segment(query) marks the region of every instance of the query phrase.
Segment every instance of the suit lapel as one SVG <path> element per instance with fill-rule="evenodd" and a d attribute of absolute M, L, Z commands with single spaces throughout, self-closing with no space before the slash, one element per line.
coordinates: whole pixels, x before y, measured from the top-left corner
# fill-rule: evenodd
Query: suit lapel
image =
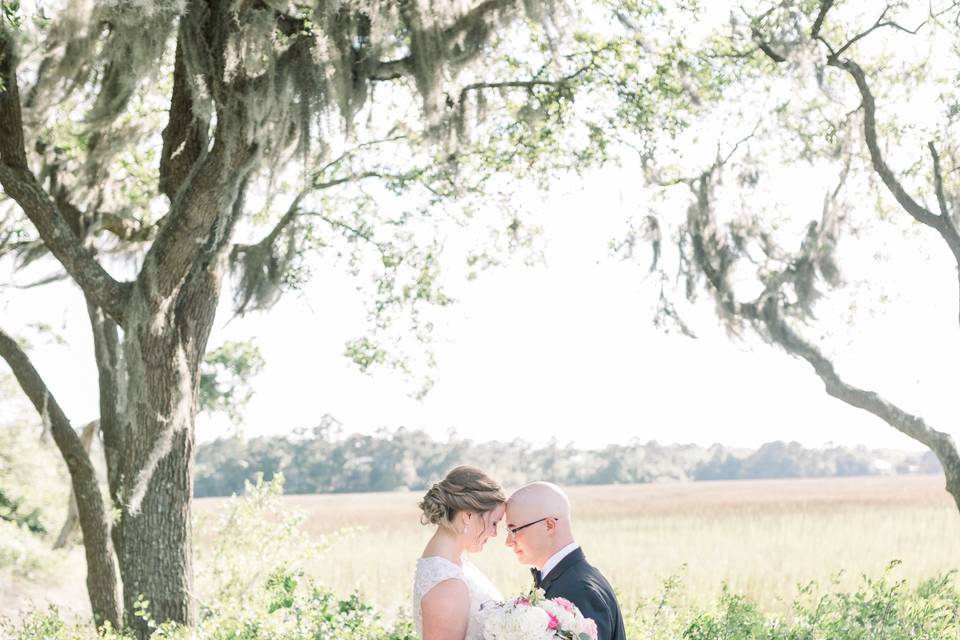
<path fill-rule="evenodd" d="M 551 588 L 552 583 L 571 567 L 585 560 L 585 556 L 581 548 L 579 547 L 563 558 L 547 575 L 543 577 L 540 587 L 546 592 Z"/>

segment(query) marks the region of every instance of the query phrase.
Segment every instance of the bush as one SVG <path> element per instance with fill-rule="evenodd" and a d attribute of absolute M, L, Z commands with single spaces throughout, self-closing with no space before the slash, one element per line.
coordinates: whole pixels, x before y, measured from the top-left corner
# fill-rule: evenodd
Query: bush
<path fill-rule="evenodd" d="M 725 588 L 714 606 L 701 609 L 681 606 L 682 593 L 677 577 L 668 579 L 660 596 L 638 607 L 627 619 L 628 637 L 652 640 L 934 640 L 960 637 L 960 597 L 955 572 L 950 572 L 925 582 L 912 589 L 902 580 L 896 580 L 893 575 L 898 562 L 893 562 L 879 579 L 864 577 L 858 590 L 854 592 L 831 591 L 818 595 L 817 584 L 803 586 L 789 614 L 778 616 L 766 615 L 748 599 Z"/>
<path fill-rule="evenodd" d="M 817 596 L 814 584 L 802 588 L 791 612 L 781 616 L 766 615 L 746 598 L 724 589 L 714 606 L 700 609 L 676 606 L 682 594 L 678 579 L 668 580 L 661 595 L 627 614 L 627 636 L 635 640 L 937 640 L 960 637 L 960 597 L 955 574 L 949 573 L 911 588 L 904 582 L 892 579 L 892 569 L 879 579 L 864 578 L 861 588 L 852 593 L 832 592 Z M 210 608 L 194 630 L 166 624 L 158 626 L 152 638 L 179 640 L 417 640 L 409 618 L 389 625 L 356 593 L 342 599 L 296 571 L 279 568 L 266 577 L 260 592 L 251 596 L 258 606 Z M 129 640 L 129 636 L 105 626 L 97 635 L 90 629 L 65 623 L 55 608 L 42 612 L 34 612 L 15 624 L 8 622 L 1 631 L 14 640 Z M 150 616 L 146 605 L 142 615 Z"/>
<path fill-rule="evenodd" d="M 342 599 L 300 575 L 279 570 L 269 577 L 262 592 L 254 595 L 256 601 L 268 603 L 261 608 L 246 607 L 231 609 L 218 608 L 216 613 L 203 616 L 196 628 L 191 629 L 172 624 L 157 625 L 149 620 L 149 606 L 146 602 L 138 611 L 155 629 L 152 639 L 190 640 L 416 640 L 410 619 L 403 619 L 391 625 L 384 624 L 379 615 L 356 593 Z M 30 613 L 16 623 L 8 622 L 0 627 L 0 637 L 8 637 L 14 640 L 132 640 L 132 635 L 113 629 L 108 625 L 95 632 L 91 627 L 65 623 L 56 607 L 52 607 L 46 611 Z"/>
<path fill-rule="evenodd" d="M 59 557 L 42 538 L 31 532 L 26 528 L 13 523 L 0 520 L 0 579 L 11 576 L 29 578 L 39 571 L 45 572 L 55 564 Z"/>
<path fill-rule="evenodd" d="M 197 545 L 195 584 L 201 616 L 214 616 L 248 607 L 263 609 L 267 595 L 266 586 L 271 575 L 280 569 L 297 573 L 328 546 L 326 539 L 309 535 L 303 530 L 304 515 L 281 504 L 284 480 L 280 473 L 267 483 L 259 473 L 254 483 L 247 483 L 245 493 L 230 499 L 208 519 L 198 519 L 195 525 L 195 537 L 209 538 L 209 544 Z"/>
<path fill-rule="evenodd" d="M 194 629 L 152 623 L 154 639 L 189 640 L 416 640 L 409 616 L 389 623 L 357 592 L 344 597 L 335 594 L 304 572 L 309 560 L 325 550 L 326 543 L 303 532 L 303 516 L 281 507 L 282 475 L 266 483 L 260 475 L 243 496 L 229 500 L 209 523 L 198 526 L 198 535 L 214 536 L 211 545 L 200 546 L 197 561 L 197 590 L 201 618 Z M 893 562 L 879 579 L 864 577 L 856 592 L 839 591 L 836 583 L 823 592 L 814 583 L 802 587 L 787 615 L 765 614 L 754 602 L 725 588 L 711 607 L 697 607 L 686 603 L 680 577 L 669 577 L 660 593 L 626 614 L 627 637 L 636 640 L 935 640 L 960 637 L 960 594 L 955 573 L 948 573 L 914 587 L 894 577 L 898 563 Z M 18 640 L 133 640 L 129 633 L 106 626 L 98 630 L 67 622 L 55 607 L 1 624 L 0 636 Z M 6 553 L 17 566 L 27 566 L 23 558 L 38 554 L 39 539 L 23 528 L 0 522 L 0 566 Z M 134 613 L 150 621 L 150 603 L 142 600 Z"/>
<path fill-rule="evenodd" d="M 50 436 L 41 439 L 42 428 L 39 424 L 28 421 L 9 422 L 2 420 L 0 426 L 0 514 L 39 533 L 52 532 L 55 536 L 65 520 L 70 489 L 69 479 L 66 467 Z"/>

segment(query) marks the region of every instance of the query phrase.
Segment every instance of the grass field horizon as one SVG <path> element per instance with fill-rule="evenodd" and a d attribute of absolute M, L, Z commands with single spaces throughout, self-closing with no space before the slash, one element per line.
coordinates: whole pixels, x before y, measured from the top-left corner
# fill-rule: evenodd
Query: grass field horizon
<path fill-rule="evenodd" d="M 657 595 L 667 577 L 678 575 L 691 602 L 703 603 L 716 597 L 725 583 L 772 612 L 784 608 L 797 594 L 797 586 L 813 581 L 828 589 L 835 578 L 838 588 L 853 588 L 863 575 L 878 576 L 892 560 L 902 561 L 895 574 L 915 583 L 960 566 L 960 515 L 943 487 L 942 476 L 886 476 L 878 477 L 728 481 L 638 485 L 566 486 L 572 505 L 575 532 L 589 559 L 607 575 L 627 607 Z M 402 492 L 283 496 L 283 506 L 303 512 L 305 529 L 315 536 L 329 536 L 329 548 L 304 566 L 308 572 L 341 593 L 356 589 L 385 611 L 409 606 L 413 567 L 433 529 L 419 525 L 416 504 L 423 492 Z M 503 531 L 472 559 L 506 595 L 529 587 L 529 573 L 505 547 Z M 204 498 L 196 502 L 197 518 L 207 517 L 228 498 Z"/>
<path fill-rule="evenodd" d="M 636 485 L 577 486 L 566 488 L 571 498 L 575 533 L 590 561 L 601 569 L 618 591 L 624 608 L 635 608 L 660 594 L 664 579 L 677 575 L 682 583 L 685 603 L 704 604 L 715 601 L 725 583 L 733 591 L 747 595 L 768 612 L 782 612 L 797 595 L 798 587 L 815 580 L 823 590 L 854 589 L 863 575 L 878 577 L 892 560 L 902 561 L 893 574 L 914 584 L 960 567 L 960 515 L 943 486 L 943 476 L 886 476 L 880 477 L 730 481 Z M 343 596 L 357 589 L 390 619 L 401 610 L 409 611 L 413 567 L 433 529 L 420 525 L 416 506 L 422 492 L 404 492 L 281 496 L 253 536 L 271 532 L 290 513 L 302 514 L 297 534 L 324 545 L 322 551 L 297 557 L 298 568 Z M 52 603 L 82 616 L 89 611 L 84 587 L 82 550 L 74 547 L 51 568 L 0 586 L 0 612 L 11 615 L 31 604 L 41 608 Z M 503 531 L 472 559 L 507 596 L 528 589 L 530 576 L 504 545 Z M 194 504 L 198 573 L 216 542 L 215 531 L 231 498 L 200 498 Z"/>

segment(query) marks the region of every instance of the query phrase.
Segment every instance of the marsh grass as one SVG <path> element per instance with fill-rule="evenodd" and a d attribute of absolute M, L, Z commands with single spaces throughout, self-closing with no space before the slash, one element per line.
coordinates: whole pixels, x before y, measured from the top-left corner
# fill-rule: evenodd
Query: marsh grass
<path fill-rule="evenodd" d="M 856 587 L 863 575 L 879 577 L 892 560 L 901 560 L 895 575 L 915 584 L 960 566 L 960 519 L 939 477 L 879 477 L 869 478 L 694 483 L 669 485 L 570 487 L 577 536 L 592 563 L 600 568 L 619 591 L 624 608 L 635 608 L 661 589 L 665 580 L 678 574 L 684 586 L 683 599 L 694 606 L 716 601 L 726 583 L 732 592 L 747 596 L 763 610 L 777 614 L 787 610 L 802 586 L 812 581 L 840 589 Z M 305 571 L 341 595 L 358 589 L 369 602 L 388 615 L 410 605 L 412 568 L 431 532 L 419 524 L 416 506 L 420 493 L 388 493 L 282 497 L 284 508 L 301 511 L 306 532 L 325 539 L 328 548 L 303 564 Z M 507 594 L 527 589 L 530 575 L 503 544 L 503 533 L 472 559 Z M 223 499 L 197 500 L 198 515 L 221 506 Z M 212 542 L 200 530 L 197 553 Z"/>

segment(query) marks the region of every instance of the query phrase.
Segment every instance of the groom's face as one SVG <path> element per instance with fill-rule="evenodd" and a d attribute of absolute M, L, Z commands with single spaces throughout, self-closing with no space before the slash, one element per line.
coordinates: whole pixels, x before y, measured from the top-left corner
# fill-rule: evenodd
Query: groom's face
<path fill-rule="evenodd" d="M 527 526 L 523 526 L 544 518 L 542 514 L 531 511 L 523 505 L 512 505 L 508 501 L 505 515 L 506 529 L 506 545 L 513 550 L 520 564 L 542 567 L 549 556 L 548 551 L 551 545 L 550 532 L 552 528 L 546 520 Z M 524 527 L 515 534 L 511 534 L 509 530 Z"/>

